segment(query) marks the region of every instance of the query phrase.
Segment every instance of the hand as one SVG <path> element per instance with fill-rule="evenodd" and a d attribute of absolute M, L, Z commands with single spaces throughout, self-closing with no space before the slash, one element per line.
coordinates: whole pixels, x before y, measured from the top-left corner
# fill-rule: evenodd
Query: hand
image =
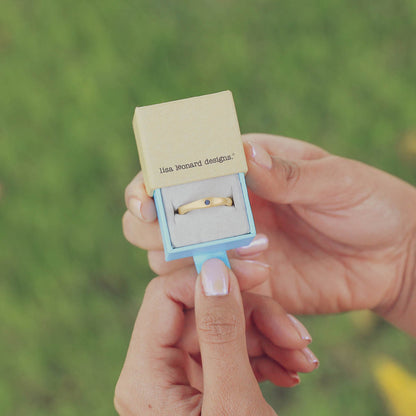
<path fill-rule="evenodd" d="M 356 161 L 331 155 L 312 145 L 296 140 L 266 135 L 248 135 L 245 139 L 245 149 L 249 164 L 248 185 L 253 192 L 251 198 L 257 226 L 260 231 L 269 229 L 270 244 L 266 257 L 272 266 L 276 277 L 272 282 L 272 293 L 285 309 L 297 313 L 331 313 L 365 308 L 375 310 L 399 326 L 416 335 L 414 321 L 416 302 L 409 302 L 411 293 L 409 289 L 415 286 L 416 236 L 416 190 L 408 184 L 386 173 Z"/>
<path fill-rule="evenodd" d="M 292 385 L 297 383 L 295 372 L 301 368 L 313 368 L 299 348 L 303 348 L 307 342 L 298 331 L 299 323 L 294 326 L 293 321 L 270 297 L 247 316 L 247 304 L 256 305 L 256 295 L 250 294 L 244 311 L 242 297 L 246 297 L 247 293 L 240 294 L 240 289 L 236 276 L 219 259 L 211 259 L 204 263 L 200 276 L 196 277 L 191 268 L 180 270 L 168 276 L 153 278 L 147 289 L 135 325 L 125 363 L 116 387 L 115 406 L 120 415 L 215 415 L 276 415 L 264 399 L 257 383 L 258 379 L 269 378 L 277 384 Z M 200 354 L 191 354 L 185 347 L 186 316 L 194 307 L 197 332 L 197 341 L 200 347 Z M 250 358 L 247 353 L 245 329 L 247 320 L 258 333 L 258 339 L 266 346 L 267 354 Z M 305 329 L 301 326 L 301 332 L 305 333 Z"/>
<path fill-rule="evenodd" d="M 255 221 L 259 236 L 251 247 L 236 250 L 230 255 L 237 261 L 251 260 L 258 249 L 264 250 L 258 260 L 271 266 L 270 280 L 260 288 L 263 293 L 273 296 L 289 312 L 306 314 L 338 312 L 365 308 L 374 310 L 398 326 L 416 335 L 413 323 L 416 307 L 416 213 L 416 190 L 408 184 L 386 173 L 356 161 L 334 156 L 315 146 L 301 141 L 277 136 L 254 134 L 244 136 L 245 147 L 249 170 L 247 178 Z M 153 269 L 168 272 L 188 264 L 190 258 L 168 263 L 163 261 L 162 244 L 156 222 L 148 223 L 134 219 L 132 208 L 125 216 L 123 224 L 126 238 L 134 244 L 149 249 L 149 261 Z M 140 189 L 142 180 L 139 175 L 127 188 L 126 197 L 129 207 L 134 198 L 142 201 L 142 219 L 153 222 L 156 217 L 152 200 Z M 263 234 L 267 233 L 269 244 Z"/>

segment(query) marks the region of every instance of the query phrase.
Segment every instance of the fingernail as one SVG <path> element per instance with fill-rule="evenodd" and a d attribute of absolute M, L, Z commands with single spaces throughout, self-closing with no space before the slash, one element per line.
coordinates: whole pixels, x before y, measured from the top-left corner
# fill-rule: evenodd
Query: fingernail
<path fill-rule="evenodd" d="M 302 351 L 308 362 L 312 364 L 317 368 L 319 367 L 319 361 L 314 354 L 310 349 L 306 347 Z"/>
<path fill-rule="evenodd" d="M 142 203 L 141 208 L 141 213 L 144 221 L 147 222 L 153 222 L 156 218 L 157 217 L 156 210 L 153 200 L 148 200 L 144 203 Z"/>
<path fill-rule="evenodd" d="M 259 165 L 268 169 L 271 169 L 272 165 L 272 159 L 268 152 L 262 147 L 259 144 L 255 143 L 249 142 L 249 144 L 251 148 L 250 154 L 254 162 Z"/>
<path fill-rule="evenodd" d="M 141 220 L 143 220 L 142 212 L 141 207 L 142 209 L 142 202 L 139 200 L 135 198 L 130 198 L 128 202 L 128 208 L 131 213 L 135 216 Z"/>
<path fill-rule="evenodd" d="M 300 382 L 301 381 L 299 376 L 298 373 L 291 370 L 286 370 L 291 379 L 295 382 L 297 383 L 295 384 L 299 384 Z"/>
<path fill-rule="evenodd" d="M 156 214 L 156 210 L 153 201 L 149 200 L 144 203 L 136 198 L 130 198 L 128 205 L 129 210 L 138 218 L 143 221 L 147 222 L 151 222 L 155 220 L 157 215 Z"/>
<path fill-rule="evenodd" d="M 269 242 L 268 237 L 265 235 L 260 234 L 255 237 L 249 245 L 237 248 L 236 251 L 238 255 L 243 256 L 249 256 L 257 254 L 259 254 L 264 251 L 268 248 Z"/>
<path fill-rule="evenodd" d="M 220 260 L 215 258 L 206 261 L 203 265 L 201 271 L 201 280 L 204 292 L 206 296 L 223 296 L 228 294 L 229 288 L 229 274 L 228 269 L 224 263 Z"/>
<path fill-rule="evenodd" d="M 288 317 L 299 334 L 299 335 L 302 339 L 307 341 L 308 343 L 312 342 L 312 338 L 311 336 L 303 324 L 291 314 L 287 314 Z"/>

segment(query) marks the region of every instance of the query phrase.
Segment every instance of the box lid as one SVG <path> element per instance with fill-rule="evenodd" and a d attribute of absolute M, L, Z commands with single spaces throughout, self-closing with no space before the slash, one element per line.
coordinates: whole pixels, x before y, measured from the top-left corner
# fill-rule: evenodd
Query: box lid
<path fill-rule="evenodd" d="M 218 93 L 136 108 L 133 120 L 133 126 L 147 193 L 152 196 L 155 189 L 200 180 L 242 172 L 247 172 L 247 165 L 241 139 L 241 135 L 232 95 L 230 90 Z"/>

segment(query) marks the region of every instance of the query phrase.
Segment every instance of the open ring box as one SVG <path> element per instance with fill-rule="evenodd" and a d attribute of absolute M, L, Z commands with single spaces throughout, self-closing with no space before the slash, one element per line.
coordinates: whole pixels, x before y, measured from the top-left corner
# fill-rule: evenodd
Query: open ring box
<path fill-rule="evenodd" d="M 192 256 L 199 272 L 203 262 L 210 258 L 220 258 L 229 266 L 226 251 L 235 248 L 249 244 L 256 233 L 245 181 L 247 166 L 234 104 L 231 91 L 224 92 L 136 108 L 133 120 L 133 126 L 147 193 L 154 198 L 167 261 Z M 195 209 L 182 215 L 178 213 L 178 208 L 191 202 L 215 197 L 232 198 L 232 206 L 214 206 L 207 209 Z"/>

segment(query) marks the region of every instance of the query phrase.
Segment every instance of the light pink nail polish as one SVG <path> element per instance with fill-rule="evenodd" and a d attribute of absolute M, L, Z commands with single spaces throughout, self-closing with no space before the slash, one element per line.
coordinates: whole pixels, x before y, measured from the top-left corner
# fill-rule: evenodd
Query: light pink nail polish
<path fill-rule="evenodd" d="M 301 380 L 300 379 L 300 378 L 297 372 L 290 370 L 286 370 L 291 379 L 297 383 L 298 384 L 299 384 Z"/>
<path fill-rule="evenodd" d="M 228 294 L 229 288 L 229 271 L 227 267 L 221 260 L 214 258 L 206 261 L 203 265 L 201 271 L 201 280 L 204 292 L 206 296 L 223 296 Z"/>
<path fill-rule="evenodd" d="M 317 368 L 319 367 L 319 361 L 314 354 L 310 349 L 306 347 L 302 351 L 308 362 L 312 364 Z"/>
<path fill-rule="evenodd" d="M 272 159 L 268 152 L 261 146 L 259 144 L 251 142 L 248 142 L 251 148 L 250 153 L 251 156 L 254 162 L 260 166 L 265 167 L 263 168 L 271 169 L 272 165 Z"/>
<path fill-rule="evenodd" d="M 141 205 L 141 211 L 142 217 L 145 222 L 153 222 L 156 218 L 157 217 L 156 210 L 153 200 L 147 200 L 146 202 Z"/>
<path fill-rule="evenodd" d="M 288 317 L 291 321 L 293 325 L 298 332 L 300 337 L 304 340 L 305 340 L 309 343 L 312 342 L 312 338 L 311 336 L 303 324 L 291 314 L 287 314 Z"/>
<path fill-rule="evenodd" d="M 241 256 L 249 256 L 253 255 L 258 254 L 267 250 L 269 243 L 268 237 L 266 235 L 260 234 L 259 233 L 252 241 L 249 245 L 237 248 L 236 253 Z"/>
<path fill-rule="evenodd" d="M 139 200 L 135 198 L 130 198 L 128 202 L 128 208 L 131 213 L 135 216 L 141 220 L 143 220 L 142 211 L 142 202 Z"/>

